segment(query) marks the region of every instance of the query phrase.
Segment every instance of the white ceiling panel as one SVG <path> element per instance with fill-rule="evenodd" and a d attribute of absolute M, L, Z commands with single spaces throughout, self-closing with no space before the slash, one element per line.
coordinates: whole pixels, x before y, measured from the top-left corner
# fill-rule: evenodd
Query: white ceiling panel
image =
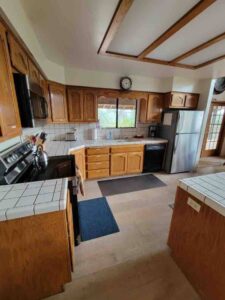
<path fill-rule="evenodd" d="M 125 17 L 108 50 L 116 52 L 137 55 L 141 53 L 144 49 L 156 39 L 171 26 L 198 2 L 198 0 L 187 0 L 183 1 L 177 0 L 166 0 L 162 1 L 156 0 L 135 0 Z"/>
<path fill-rule="evenodd" d="M 225 40 L 222 41 L 211 46 L 181 61 L 181 63 L 182 63 L 193 65 L 197 65 L 205 62 L 212 59 L 220 56 L 225 55 Z"/>
<path fill-rule="evenodd" d="M 158 59 L 167 60 L 169 61 L 190 50 L 212 38 L 224 32 L 225 32 L 225 24 L 224 20 L 225 6 L 225 0 L 218 0 L 210 6 L 203 12 L 195 18 L 189 23 L 148 55 L 148 57 Z"/>

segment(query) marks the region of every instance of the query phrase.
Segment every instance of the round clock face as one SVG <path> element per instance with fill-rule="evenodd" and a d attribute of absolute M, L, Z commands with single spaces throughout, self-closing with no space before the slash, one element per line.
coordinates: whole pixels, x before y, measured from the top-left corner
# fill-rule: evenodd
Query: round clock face
<path fill-rule="evenodd" d="M 132 86 L 132 82 L 130 78 L 128 77 L 123 77 L 122 79 L 121 77 L 120 84 L 121 88 L 125 90 L 129 90 L 131 87 Z"/>

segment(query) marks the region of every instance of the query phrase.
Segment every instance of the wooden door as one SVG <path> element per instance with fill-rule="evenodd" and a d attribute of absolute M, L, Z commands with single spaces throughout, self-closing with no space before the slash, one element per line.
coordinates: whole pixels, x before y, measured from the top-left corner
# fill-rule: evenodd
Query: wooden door
<path fill-rule="evenodd" d="M 84 116 L 83 107 L 83 91 L 75 88 L 69 88 L 67 89 L 68 101 L 68 112 L 69 122 L 79 122 L 83 121 Z"/>
<path fill-rule="evenodd" d="M 84 107 L 83 105 L 84 115 L 84 121 L 89 122 L 96 122 L 97 120 L 97 95 L 95 91 L 91 91 L 92 90 L 88 91 L 84 91 L 83 95 L 83 101 Z"/>
<path fill-rule="evenodd" d="M 48 106 L 48 115 L 47 122 L 50 123 L 52 122 L 52 117 L 51 106 L 49 90 L 49 86 L 47 80 L 45 80 L 40 74 L 40 81 L 43 92 L 43 94 L 47 102 Z"/>
<path fill-rule="evenodd" d="M 171 97 L 170 107 L 179 108 L 183 108 L 185 104 L 185 94 L 179 93 L 173 93 L 172 92 Z"/>
<path fill-rule="evenodd" d="M 62 85 L 53 83 L 55 84 L 49 84 L 50 95 L 52 114 L 52 121 L 56 123 L 65 123 L 68 121 L 67 114 L 67 105 L 66 100 L 65 87 Z"/>
<path fill-rule="evenodd" d="M 113 153 L 115 154 L 111 154 L 111 174 L 112 176 L 121 175 L 125 174 L 127 171 L 127 153 Z"/>
<path fill-rule="evenodd" d="M 0 22 L 0 76 L 0 119 L 0 140 L 6 139 L 10 137 L 19 135 L 21 131 L 21 127 L 18 107 L 16 97 L 14 83 L 11 70 L 10 59 L 8 51 L 5 29 Z"/>
<path fill-rule="evenodd" d="M 163 96 L 160 94 L 149 94 L 147 110 L 147 120 L 148 122 L 159 123 L 161 122 L 161 116 L 163 108 Z"/>
<path fill-rule="evenodd" d="M 198 104 L 199 95 L 191 94 L 186 94 L 185 103 L 185 108 L 196 109 Z"/>
<path fill-rule="evenodd" d="M 147 121 L 147 114 L 148 100 L 146 98 L 142 98 L 140 99 L 139 100 L 139 122 L 142 123 L 146 123 Z"/>
<path fill-rule="evenodd" d="M 80 170 L 83 178 L 84 179 L 86 178 L 86 174 L 85 157 L 85 150 L 83 149 L 79 150 L 76 150 L 70 153 L 74 155 L 75 155 L 75 160 L 76 164 Z"/>
<path fill-rule="evenodd" d="M 28 58 L 25 52 L 22 48 L 17 42 L 11 34 L 8 34 L 8 40 L 10 49 L 10 53 L 11 61 L 13 67 L 20 72 L 24 74 L 28 74 L 29 72 L 28 62 Z"/>
<path fill-rule="evenodd" d="M 143 152 L 132 152 L 127 154 L 127 172 L 128 174 L 135 173 L 141 173 L 143 170 Z"/>
<path fill-rule="evenodd" d="M 225 102 L 212 102 L 207 124 L 204 138 L 202 151 L 201 155 L 202 157 L 219 155 L 222 145 L 224 135 L 225 131 Z"/>
<path fill-rule="evenodd" d="M 40 81 L 40 75 L 39 71 L 34 64 L 30 59 L 28 59 L 29 71 L 29 76 L 32 82 L 33 82 L 39 85 L 41 84 Z"/>

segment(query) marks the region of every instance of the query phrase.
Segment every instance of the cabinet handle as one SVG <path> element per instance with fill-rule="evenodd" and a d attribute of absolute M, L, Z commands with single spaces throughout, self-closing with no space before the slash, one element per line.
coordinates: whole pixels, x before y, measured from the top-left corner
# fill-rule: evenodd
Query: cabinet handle
<path fill-rule="evenodd" d="M 16 128 L 16 125 L 12 125 L 11 128 L 14 129 Z"/>

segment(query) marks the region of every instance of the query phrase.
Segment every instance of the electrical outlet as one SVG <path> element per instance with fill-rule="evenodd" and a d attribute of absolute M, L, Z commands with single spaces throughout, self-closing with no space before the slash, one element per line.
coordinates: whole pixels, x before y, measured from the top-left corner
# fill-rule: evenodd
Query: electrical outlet
<path fill-rule="evenodd" d="M 191 198 L 189 196 L 187 203 L 190 207 L 191 207 L 196 211 L 199 213 L 201 208 L 201 205 L 199 204 Z"/>

